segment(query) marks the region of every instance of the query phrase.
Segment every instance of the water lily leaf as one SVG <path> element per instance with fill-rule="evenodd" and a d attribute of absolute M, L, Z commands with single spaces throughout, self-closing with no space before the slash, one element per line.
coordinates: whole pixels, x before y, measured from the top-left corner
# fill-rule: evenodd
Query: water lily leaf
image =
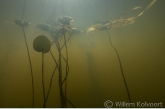
<path fill-rule="evenodd" d="M 50 41 L 47 37 L 43 35 L 39 35 L 38 38 L 37 36 L 33 42 L 33 47 L 35 51 L 40 52 L 46 53 L 50 51 L 51 46 L 51 42 Z"/>
<path fill-rule="evenodd" d="M 29 26 L 30 23 L 24 20 L 14 20 L 15 24 L 19 25 L 20 26 L 25 27 Z"/>

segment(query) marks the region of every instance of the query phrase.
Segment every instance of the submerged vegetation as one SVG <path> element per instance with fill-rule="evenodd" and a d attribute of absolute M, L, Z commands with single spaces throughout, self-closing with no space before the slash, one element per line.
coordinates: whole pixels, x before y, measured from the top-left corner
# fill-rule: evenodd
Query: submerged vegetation
<path fill-rule="evenodd" d="M 35 107 L 35 103 L 38 101 L 35 101 L 34 78 L 34 73 L 32 65 L 30 53 L 32 55 L 29 50 L 29 44 L 26 39 L 26 31 L 25 33 L 26 28 L 31 26 L 32 25 L 39 30 L 40 30 L 47 34 L 47 35 L 40 34 L 34 38 L 33 44 L 33 48 L 36 52 L 40 52 L 42 56 L 42 64 L 41 62 L 42 68 L 42 73 L 41 71 L 42 77 L 42 84 L 43 102 L 42 107 L 44 108 L 48 107 L 47 104 L 54 79 L 55 73 L 59 74 L 58 75 L 58 87 L 57 85 L 59 91 L 60 105 L 61 108 L 72 107 L 76 107 L 75 101 L 71 101 L 67 94 L 68 85 L 67 81 L 69 80 L 68 76 L 71 72 L 70 71 L 68 49 L 68 42 L 72 36 L 90 35 L 92 34 L 93 36 L 102 31 L 107 32 L 107 34 L 109 41 L 111 47 L 112 47 L 116 54 L 118 61 L 124 85 L 125 85 L 126 94 L 128 99 L 129 103 L 132 103 L 132 100 L 129 88 L 130 88 L 127 81 L 127 77 L 124 75 L 124 71 L 120 55 L 116 47 L 115 47 L 111 38 L 110 30 L 113 29 L 118 30 L 123 26 L 134 24 L 137 19 L 141 16 L 156 3 L 157 0 L 152 0 L 151 3 L 138 14 L 137 15 L 132 17 L 128 17 L 122 16 L 116 19 L 108 19 L 107 17 L 107 8 L 106 10 L 106 18 L 102 20 L 98 21 L 97 21 L 89 27 L 85 29 L 79 29 L 74 23 L 74 19 L 69 15 L 65 15 L 68 14 L 64 9 L 64 5 L 62 1 L 62 7 L 61 5 L 62 11 L 62 16 L 57 17 L 56 11 L 57 4 L 57 0 L 55 0 L 55 4 L 53 8 L 53 11 L 47 21 L 37 24 L 32 24 L 27 21 L 24 20 L 25 11 L 26 3 L 27 0 L 24 0 L 22 16 L 21 20 L 14 20 L 15 24 L 22 28 L 23 35 L 25 42 L 30 68 L 32 92 L 32 100 L 31 107 Z M 45 91 L 45 86 L 46 88 L 44 76 L 46 72 L 44 72 L 44 68 L 47 67 L 44 62 L 45 59 L 44 56 L 45 53 L 50 53 L 51 57 L 55 64 L 53 72 L 51 73 L 51 77 L 49 78 L 49 82 L 48 91 Z M 92 66 L 94 58 L 93 59 L 91 49 L 87 51 L 89 52 L 85 52 L 88 61 L 88 65 L 91 72 L 93 71 Z M 130 10 L 133 11 L 143 8 L 141 6 L 137 6 L 133 8 Z M 45 0 L 43 0 L 43 2 L 41 10 L 42 12 L 45 2 Z M 94 48 L 94 44 L 92 44 L 92 48 Z M 51 51 L 56 51 L 58 52 L 53 52 Z M 106 9 L 108 4 L 107 4 L 106 5 Z M 87 50 L 88 46 L 86 46 Z M 4 21 L 7 22 L 9 21 Z"/>

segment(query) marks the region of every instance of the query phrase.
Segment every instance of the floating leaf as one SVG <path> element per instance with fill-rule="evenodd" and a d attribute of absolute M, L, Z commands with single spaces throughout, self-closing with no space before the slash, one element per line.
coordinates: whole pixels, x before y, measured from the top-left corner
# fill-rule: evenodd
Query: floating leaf
<path fill-rule="evenodd" d="M 37 36 L 33 42 L 33 47 L 35 51 L 40 52 L 46 53 L 50 51 L 51 45 L 50 41 L 47 37 L 43 35 L 39 35 L 38 38 Z"/>
<path fill-rule="evenodd" d="M 51 26 L 47 24 L 39 24 L 37 25 L 36 26 L 36 27 L 44 31 L 48 32 Z"/>
<path fill-rule="evenodd" d="M 14 23 L 20 26 L 25 27 L 29 26 L 30 23 L 26 21 L 22 20 L 17 20 L 13 21 L 16 22 Z"/>
<path fill-rule="evenodd" d="M 73 22 L 72 18 L 67 16 L 63 16 L 63 17 L 57 19 L 58 21 L 59 22 L 64 25 L 70 25 L 71 22 Z"/>

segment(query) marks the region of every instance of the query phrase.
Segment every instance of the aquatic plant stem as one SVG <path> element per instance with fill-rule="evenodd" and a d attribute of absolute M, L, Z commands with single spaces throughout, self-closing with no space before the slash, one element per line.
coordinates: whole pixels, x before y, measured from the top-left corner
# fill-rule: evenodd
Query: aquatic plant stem
<path fill-rule="evenodd" d="M 66 69 L 65 70 L 66 70 L 66 74 L 65 74 L 65 77 L 63 82 L 65 81 L 65 98 L 67 98 L 67 77 L 69 72 L 69 64 L 68 64 L 68 49 L 67 49 L 67 45 L 66 42 L 68 41 L 66 40 L 66 36 L 65 36 L 65 30 L 64 30 L 64 26 L 63 26 L 63 31 L 64 31 L 64 44 L 65 44 L 65 50 L 66 50 Z M 66 104 L 66 107 L 67 107 L 67 104 Z M 64 84 L 62 83 L 62 84 Z M 67 102 L 66 102 L 67 103 Z"/>
<path fill-rule="evenodd" d="M 105 0 L 106 6 L 106 19 L 107 17 L 107 0 Z"/>
<path fill-rule="evenodd" d="M 29 60 L 31 73 L 32 83 L 32 107 L 34 107 L 34 86 L 33 73 L 31 61 L 30 55 L 27 42 L 25 32 L 23 25 L 22 28 L 24 36 L 25 43 L 28 54 L 28 58 Z M 22 21 L 24 17 L 25 6 L 26 0 L 24 0 L 24 3 L 22 15 Z"/>
<path fill-rule="evenodd" d="M 62 69 L 61 56 L 61 51 L 59 47 L 58 51 L 59 49 L 59 87 L 60 91 L 61 103 L 61 107 L 64 108 L 66 103 L 65 100 L 63 92 L 62 83 Z"/>
<path fill-rule="evenodd" d="M 60 49 L 62 50 L 62 49 L 66 44 L 66 42 L 70 39 L 73 34 L 72 34 L 67 38 L 68 39 L 64 38 L 65 43 L 62 45 Z"/>
<path fill-rule="evenodd" d="M 34 78 L 33 80 L 34 76 L 33 78 L 33 73 L 31 61 L 30 55 L 28 47 L 26 38 L 24 28 L 23 26 L 22 28 L 24 36 L 25 44 L 26 44 L 26 48 L 28 53 L 28 57 L 30 65 L 31 76 L 32 80 L 32 98 L 33 96 L 32 103 L 32 107 L 34 107 Z"/>
<path fill-rule="evenodd" d="M 43 95 L 44 101 L 43 108 L 46 108 L 46 102 L 45 99 L 46 101 L 45 96 L 45 91 L 44 78 L 44 53 L 42 51 L 42 81 L 43 91 Z"/>
<path fill-rule="evenodd" d="M 52 12 L 50 16 L 51 17 L 49 17 L 47 22 L 51 21 L 53 18 L 53 21 L 56 17 L 56 10 L 58 2 L 57 1 L 59 0 L 54 0 L 55 4 L 54 4 Z"/>
<path fill-rule="evenodd" d="M 66 63 L 65 76 L 64 80 L 62 82 L 62 86 L 65 81 L 65 88 L 64 92 L 65 96 L 64 94 L 65 98 L 64 102 L 65 100 L 65 107 L 67 107 L 67 101 L 66 103 L 67 99 L 66 101 L 67 95 L 67 78 L 69 71 L 68 57 L 67 43 L 66 45 L 67 40 L 65 34 L 65 27 L 64 26 L 66 25 L 63 25 L 64 37 L 64 43 L 65 47 L 66 57 L 65 61 Z M 64 1 L 62 0 L 62 11 L 63 17 L 65 15 L 64 8 L 63 4 L 64 6 Z M 64 47 L 62 46 L 63 47 L 59 49 L 61 49 Z M 69 39 L 71 36 L 68 38 Z"/>
<path fill-rule="evenodd" d="M 62 56 L 59 42 L 56 40 L 53 42 L 55 43 L 59 54 L 58 59 L 58 65 L 59 79 L 59 85 L 60 95 L 61 107 L 64 108 L 66 103 L 65 102 L 65 98 L 63 93 L 62 82 L 62 69 L 61 56 Z"/>
<path fill-rule="evenodd" d="M 24 3 L 22 15 L 22 21 L 24 17 L 25 6 L 26 0 L 24 0 Z"/>
<path fill-rule="evenodd" d="M 39 17 L 41 17 L 41 15 L 43 12 L 43 8 L 45 4 L 45 0 L 43 0 L 42 7 L 41 8 Z"/>
<path fill-rule="evenodd" d="M 58 68 L 58 64 L 56 60 L 51 51 L 50 49 L 50 53 L 52 57 L 53 58 L 56 65 L 56 67 L 55 67 L 51 77 L 48 91 L 46 96 L 45 103 L 47 102 L 49 95 L 52 85 L 53 78 L 56 70 Z"/>
<path fill-rule="evenodd" d="M 68 100 L 64 95 L 62 87 L 61 87 L 65 81 L 66 77 L 64 78 L 62 82 L 60 82 L 62 79 L 62 77 L 60 80 L 60 76 L 63 76 L 59 74 L 59 82 L 60 95 L 61 103 L 61 107 L 66 107 L 65 103 L 66 105 L 66 100 L 72 107 L 76 107 L 72 104 L 74 103 L 70 103 L 72 102 Z M 66 60 L 61 53 L 61 51 L 65 44 L 64 43 L 62 47 L 61 48 L 59 42 L 56 40 L 55 40 L 51 43 L 53 44 L 54 42 L 56 46 L 59 53 L 59 57 L 63 58 L 64 61 L 67 62 Z M 59 66 L 61 63 L 61 62 L 59 59 L 58 62 L 59 60 L 58 65 L 58 71 L 61 72 L 62 72 L 62 68 L 61 70 Z M 68 41 L 68 40 L 69 39 L 65 40 Z M 51 54 L 52 56 L 52 53 Z"/>
<path fill-rule="evenodd" d="M 121 62 L 117 49 L 115 48 L 111 41 L 111 39 L 109 31 L 107 29 L 108 37 L 109 35 L 109 40 L 111 45 L 115 51 L 117 55 L 120 67 L 121 72 L 124 82 L 126 89 L 128 97 L 130 103 L 132 103 L 129 91 L 126 80 L 124 74 Z"/>
<path fill-rule="evenodd" d="M 64 8 L 63 4 L 64 6 L 64 0 L 62 0 L 62 11 L 63 17 L 65 15 Z"/>

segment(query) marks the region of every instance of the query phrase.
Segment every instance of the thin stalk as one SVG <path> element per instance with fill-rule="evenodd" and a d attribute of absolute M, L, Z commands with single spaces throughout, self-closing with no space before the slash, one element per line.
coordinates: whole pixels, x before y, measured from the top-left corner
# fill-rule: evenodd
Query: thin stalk
<path fill-rule="evenodd" d="M 24 0 L 24 3 L 22 15 L 22 21 L 24 17 L 25 6 L 26 2 L 26 1 L 27 0 Z"/>
<path fill-rule="evenodd" d="M 44 101 L 43 108 L 46 108 L 46 100 L 45 97 L 46 99 L 45 95 L 45 91 L 44 78 L 44 53 L 42 51 L 42 81 L 43 91 L 43 95 Z"/>
<path fill-rule="evenodd" d="M 30 55 L 27 42 L 25 34 L 24 27 L 22 27 L 23 32 L 24 36 L 25 43 L 28 54 L 29 64 L 30 62 L 30 68 L 32 81 L 32 94 L 33 98 L 32 103 L 32 107 L 34 107 L 34 78 L 33 80 L 34 76 L 33 78 L 33 73 L 31 61 Z"/>
<path fill-rule="evenodd" d="M 66 69 L 66 74 L 63 82 L 65 81 L 65 90 L 64 95 L 65 93 L 65 98 L 67 98 L 67 78 L 69 71 L 68 57 L 68 53 L 67 46 L 66 42 L 67 42 L 65 34 L 64 26 L 63 25 L 64 35 L 64 41 L 66 53 L 66 67 L 65 71 Z M 67 108 L 67 101 L 65 105 L 66 105 Z M 66 100 L 65 99 L 65 101 L 66 101 Z M 62 83 L 62 84 L 63 84 L 63 83 Z"/>
<path fill-rule="evenodd" d="M 59 87 L 60 91 L 61 103 L 61 107 L 65 108 L 63 107 L 65 107 L 65 102 L 63 93 L 62 84 L 62 69 L 61 56 L 61 51 L 59 49 Z"/>
<path fill-rule="evenodd" d="M 129 91 L 126 80 L 124 74 L 121 62 L 118 51 L 117 50 L 112 43 L 111 40 L 109 31 L 107 29 L 108 37 L 109 35 L 109 40 L 111 45 L 115 51 L 117 55 L 120 67 L 121 72 L 125 86 L 127 93 L 128 98 L 130 103 L 132 103 Z"/>
<path fill-rule="evenodd" d="M 33 73 L 31 61 L 30 55 L 27 42 L 25 32 L 23 25 L 22 28 L 24 36 L 25 43 L 28 54 L 28 58 L 29 60 L 31 73 L 32 83 L 32 107 L 34 107 L 34 78 L 33 80 L 34 76 L 33 78 Z M 22 15 L 22 21 L 24 17 L 25 6 L 26 0 L 24 0 L 24 3 Z"/>
<path fill-rule="evenodd" d="M 106 19 L 107 17 L 107 0 L 105 0 L 106 6 Z"/>
<path fill-rule="evenodd" d="M 53 72 L 51 78 L 48 91 L 47 93 L 45 102 L 47 102 L 47 98 L 48 99 L 51 88 L 53 79 L 55 72 L 58 67 L 58 64 L 56 60 L 51 51 L 50 49 L 50 53 L 52 57 L 53 58 L 56 65 L 56 67 L 55 67 Z"/>

